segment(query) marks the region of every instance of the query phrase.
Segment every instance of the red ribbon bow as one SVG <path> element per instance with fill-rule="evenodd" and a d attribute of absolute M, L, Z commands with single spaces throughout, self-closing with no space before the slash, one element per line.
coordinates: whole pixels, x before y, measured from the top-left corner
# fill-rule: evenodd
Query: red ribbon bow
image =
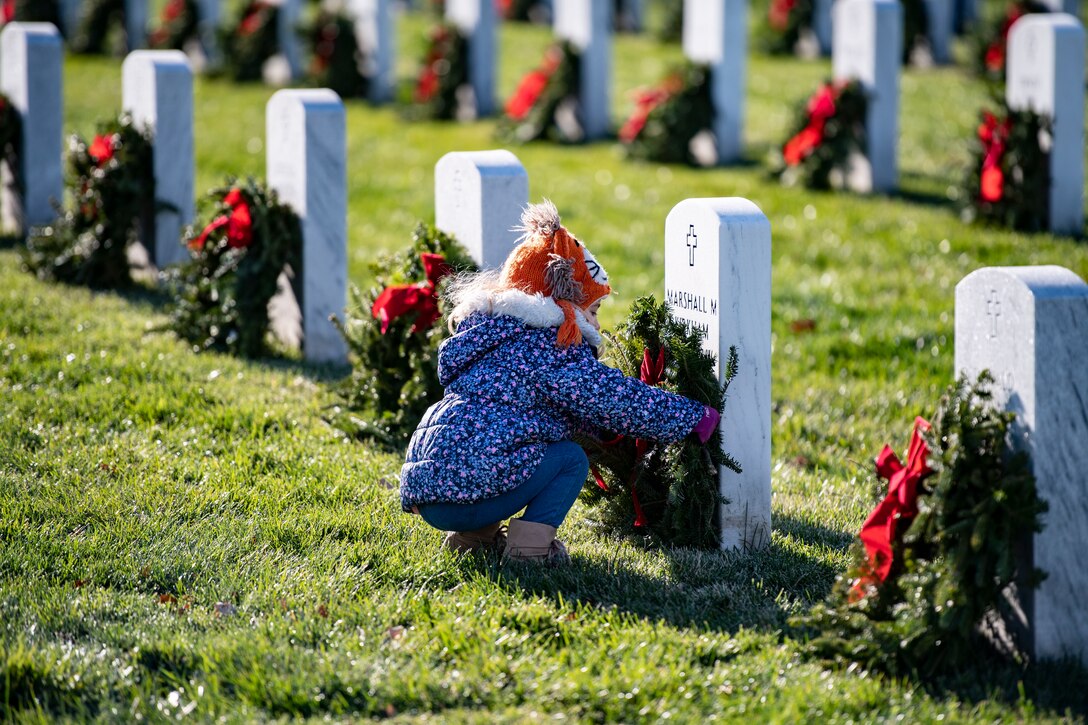
<path fill-rule="evenodd" d="M 523 120 L 537 102 L 560 63 L 562 56 L 558 48 L 553 47 L 548 50 L 541 66 L 531 71 L 523 77 L 517 88 L 504 108 L 508 117 L 517 121 Z"/>
<path fill-rule="evenodd" d="M 638 467 L 652 443 L 642 439 L 635 439 L 636 458 L 628 484 L 631 493 L 632 501 L 636 516 L 634 526 L 640 528 L 647 525 L 648 521 L 641 506 L 634 484 Z M 665 357 L 665 350 L 662 346 L 655 361 L 652 357 L 648 348 L 644 348 L 644 355 L 640 370 L 640 380 L 648 385 L 656 386 L 664 379 Z M 607 492 L 608 488 L 596 466 L 591 466 L 591 471 L 599 488 Z M 606 446 L 614 446 L 623 440 L 625 436 L 619 435 L 615 439 L 602 443 Z"/>
<path fill-rule="evenodd" d="M 879 477 L 889 481 L 888 494 L 877 506 L 863 524 L 859 535 L 868 555 L 872 574 L 863 577 L 855 583 L 854 590 L 857 595 L 864 596 L 865 587 L 886 581 L 893 562 L 893 544 L 898 538 L 900 520 L 912 519 L 917 513 L 918 488 L 921 481 L 932 472 L 925 461 L 929 451 L 921 433 L 930 429 L 930 424 L 924 418 L 916 417 L 907 455 L 907 462 L 904 466 L 891 447 L 886 444 L 876 460 L 876 470 Z"/>
<path fill-rule="evenodd" d="M 101 165 L 108 161 L 113 157 L 114 151 L 112 140 L 112 135 L 104 135 L 100 134 L 95 136 L 87 152 L 96 165 Z"/>
<path fill-rule="evenodd" d="M 233 188 L 224 196 L 223 203 L 230 208 L 229 214 L 223 214 L 217 217 L 205 227 L 201 234 L 189 243 L 190 248 L 196 250 L 204 248 L 208 238 L 211 234 L 223 227 L 227 226 L 227 243 L 232 248 L 246 248 L 254 241 L 250 207 L 239 189 Z"/>
<path fill-rule="evenodd" d="M 1010 124 L 1007 118 L 1000 122 L 991 112 L 985 112 L 977 133 L 985 151 L 980 174 L 980 195 L 983 200 L 992 203 L 1000 201 L 1003 197 L 1003 172 L 1001 166 L 1010 129 Z"/>
<path fill-rule="evenodd" d="M 826 122 L 836 113 L 836 102 L 843 86 L 839 84 L 828 84 L 823 85 L 809 100 L 806 106 L 807 124 L 800 132 L 786 142 L 783 148 L 783 155 L 785 163 L 790 166 L 797 166 L 823 143 Z"/>
<path fill-rule="evenodd" d="M 421 257 L 427 281 L 420 283 L 387 286 L 379 295 L 372 306 L 372 315 L 381 322 L 381 334 L 386 333 L 392 321 L 410 312 L 416 312 L 416 319 L 411 329 L 412 333 L 427 329 L 442 316 L 438 307 L 437 284 L 453 270 L 441 255 L 422 252 Z"/>

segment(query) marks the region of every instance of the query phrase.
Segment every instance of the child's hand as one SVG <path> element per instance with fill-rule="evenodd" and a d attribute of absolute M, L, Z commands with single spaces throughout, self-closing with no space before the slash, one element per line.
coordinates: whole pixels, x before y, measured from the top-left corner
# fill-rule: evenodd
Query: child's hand
<path fill-rule="evenodd" d="M 720 413 L 715 409 L 708 406 L 704 406 L 704 415 L 692 430 L 692 434 L 695 435 L 702 444 L 707 443 L 720 421 Z"/>

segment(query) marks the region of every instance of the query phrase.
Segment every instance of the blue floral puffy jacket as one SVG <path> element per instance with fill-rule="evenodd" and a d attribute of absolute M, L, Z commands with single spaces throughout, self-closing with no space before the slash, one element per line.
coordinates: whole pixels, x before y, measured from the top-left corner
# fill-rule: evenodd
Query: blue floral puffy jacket
<path fill-rule="evenodd" d="M 462 319 L 456 334 L 442 343 L 439 354 L 439 380 L 446 390 L 444 398 L 429 408 L 410 440 L 401 476 L 401 502 L 406 512 L 416 505 L 440 502 L 469 503 L 501 495 L 525 482 L 542 461 L 547 444 L 570 439 L 575 431 L 601 428 L 610 432 L 667 442 L 682 440 L 702 418 L 705 408 L 695 401 L 649 386 L 597 361 L 592 346 L 586 342 L 563 349 L 556 345 L 556 327 L 533 327 L 514 316 L 477 313 Z"/>

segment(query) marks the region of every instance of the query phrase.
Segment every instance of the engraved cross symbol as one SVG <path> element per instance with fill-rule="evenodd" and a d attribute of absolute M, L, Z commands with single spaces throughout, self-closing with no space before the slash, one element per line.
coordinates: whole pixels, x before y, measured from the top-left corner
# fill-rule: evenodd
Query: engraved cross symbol
<path fill-rule="evenodd" d="M 694 262 L 695 250 L 698 245 L 698 241 L 696 233 L 694 229 L 694 224 L 689 225 L 689 230 L 686 237 L 686 245 L 689 250 L 689 266 L 694 266 Z"/>
<path fill-rule="evenodd" d="M 986 313 L 991 319 L 991 330 L 989 336 L 992 339 L 997 337 L 997 319 L 1000 315 L 1000 302 L 996 290 L 992 289 L 990 293 L 990 298 L 986 300 Z"/>

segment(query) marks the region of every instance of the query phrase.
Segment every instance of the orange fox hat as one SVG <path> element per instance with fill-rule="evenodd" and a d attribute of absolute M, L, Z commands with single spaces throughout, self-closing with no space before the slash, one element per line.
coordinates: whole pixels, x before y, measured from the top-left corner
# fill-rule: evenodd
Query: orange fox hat
<path fill-rule="evenodd" d="M 577 323 L 575 306 L 583 310 L 611 293 L 607 274 L 586 247 L 561 226 L 559 213 L 552 202 L 546 200 L 542 203 L 528 205 L 521 215 L 521 225 L 515 230 L 523 232 L 522 240 L 506 259 L 501 272 L 500 283 L 502 287 L 517 289 L 529 294 L 538 294 L 552 298 L 562 311 L 564 319 L 559 329 L 557 343 L 563 347 L 582 342 L 582 334 Z"/>

